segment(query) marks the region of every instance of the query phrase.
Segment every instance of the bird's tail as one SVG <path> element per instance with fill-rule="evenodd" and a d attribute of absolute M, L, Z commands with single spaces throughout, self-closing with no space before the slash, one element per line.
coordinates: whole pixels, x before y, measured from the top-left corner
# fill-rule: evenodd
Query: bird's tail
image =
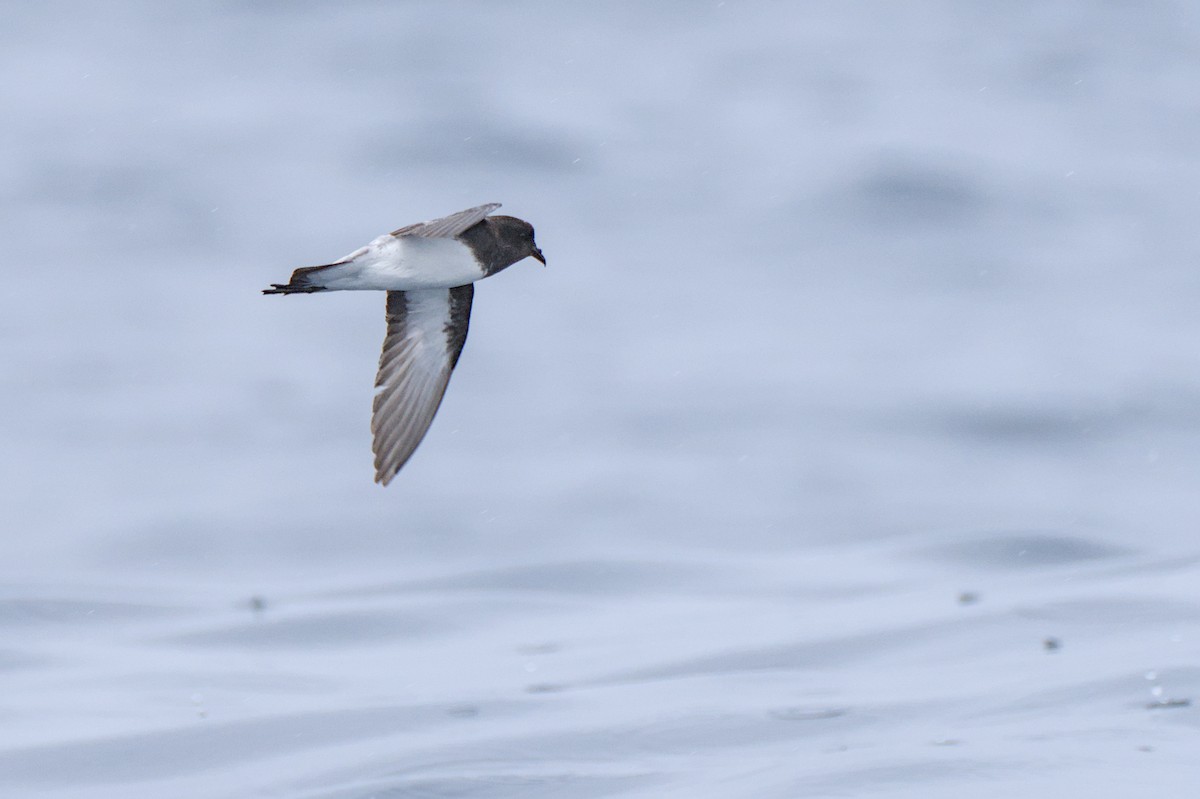
<path fill-rule="evenodd" d="M 271 284 L 271 288 L 263 290 L 262 294 L 283 294 L 310 293 L 327 290 L 326 286 L 320 285 L 315 274 L 339 265 L 344 262 L 310 267 L 297 268 L 293 273 L 288 284 Z"/>

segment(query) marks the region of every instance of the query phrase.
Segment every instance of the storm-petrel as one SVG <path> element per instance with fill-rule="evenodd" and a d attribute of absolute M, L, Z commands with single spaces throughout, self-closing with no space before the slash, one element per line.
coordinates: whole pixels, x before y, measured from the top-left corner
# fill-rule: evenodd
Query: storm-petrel
<path fill-rule="evenodd" d="M 545 258 L 535 242 L 531 224 L 510 216 L 488 216 L 501 205 L 493 202 L 427 222 L 409 225 L 381 237 L 331 264 L 295 269 L 288 284 L 275 284 L 263 294 L 309 293 L 332 290 L 385 290 L 387 331 L 379 364 L 371 425 L 377 482 L 386 486 L 417 448 L 433 420 L 467 337 L 474 282 L 492 275 L 531 255 L 545 265 Z"/>

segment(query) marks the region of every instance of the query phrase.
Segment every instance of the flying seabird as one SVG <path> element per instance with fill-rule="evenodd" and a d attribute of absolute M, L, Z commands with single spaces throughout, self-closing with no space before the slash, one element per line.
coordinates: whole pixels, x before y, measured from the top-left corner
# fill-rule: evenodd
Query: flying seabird
<path fill-rule="evenodd" d="M 377 373 L 371 425 L 377 484 L 387 485 L 419 445 L 434 418 L 467 337 L 474 284 L 529 256 L 545 263 L 545 258 L 535 242 L 533 226 L 511 216 L 490 216 L 501 204 L 490 203 L 426 222 L 409 225 L 382 236 L 334 263 L 296 269 L 287 284 L 273 284 L 263 294 L 291 294 L 338 290 L 385 290 L 387 331 Z"/>

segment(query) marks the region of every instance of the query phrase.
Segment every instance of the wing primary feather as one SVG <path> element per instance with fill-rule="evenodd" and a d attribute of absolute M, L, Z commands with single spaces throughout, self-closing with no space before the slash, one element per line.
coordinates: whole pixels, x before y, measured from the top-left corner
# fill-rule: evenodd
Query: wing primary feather
<path fill-rule="evenodd" d="M 473 294 L 473 284 L 451 288 L 387 292 L 387 330 L 376 379 L 376 393 L 372 405 L 372 428 L 377 482 L 387 485 L 416 449 L 433 421 L 466 340 Z"/>

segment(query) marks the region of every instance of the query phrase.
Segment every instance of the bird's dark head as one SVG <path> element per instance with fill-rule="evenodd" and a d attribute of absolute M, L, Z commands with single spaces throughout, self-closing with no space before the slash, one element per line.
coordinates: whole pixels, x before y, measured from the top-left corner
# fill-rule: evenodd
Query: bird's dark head
<path fill-rule="evenodd" d="M 497 238 L 504 248 L 516 256 L 513 261 L 519 260 L 525 257 L 533 257 L 545 265 L 546 261 L 543 254 L 536 244 L 534 237 L 534 227 L 527 222 L 514 217 L 500 215 L 488 217 L 487 222 L 494 226 Z"/>

